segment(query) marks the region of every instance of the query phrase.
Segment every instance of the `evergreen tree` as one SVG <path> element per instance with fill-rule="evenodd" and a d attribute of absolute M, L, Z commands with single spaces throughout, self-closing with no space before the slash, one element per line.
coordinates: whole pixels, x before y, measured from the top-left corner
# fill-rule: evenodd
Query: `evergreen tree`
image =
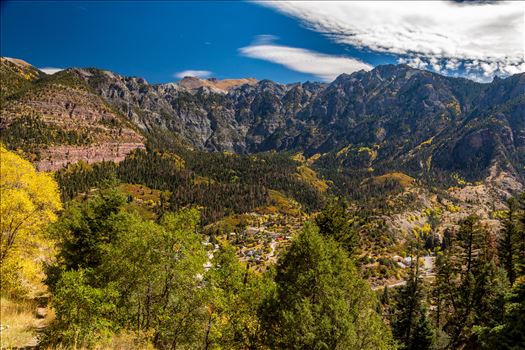
<path fill-rule="evenodd" d="M 525 191 L 520 198 L 520 204 L 519 223 L 517 229 L 518 229 L 517 240 L 517 256 L 516 267 L 517 275 L 521 276 L 525 276 Z"/>
<path fill-rule="evenodd" d="M 394 337 L 401 343 L 401 349 L 409 349 L 413 350 L 418 349 L 423 350 L 432 348 L 434 337 L 434 332 L 427 317 L 427 311 L 423 304 L 424 300 L 424 294 L 422 288 L 422 281 L 418 275 L 418 269 L 416 266 L 412 271 L 407 279 L 406 284 L 402 286 L 396 297 L 396 301 L 391 323 Z"/>
<path fill-rule="evenodd" d="M 435 333 L 433 328 L 427 316 L 427 311 L 425 308 L 421 308 L 418 312 L 420 316 L 418 319 L 413 331 L 408 345 L 406 349 L 409 350 L 420 350 L 433 349 L 434 344 L 435 340 Z"/>
<path fill-rule="evenodd" d="M 511 285 L 513 285 L 517 275 L 517 268 L 519 257 L 520 259 L 519 253 L 520 235 L 517 218 L 517 203 L 513 198 L 508 201 L 509 209 L 506 214 L 506 215 L 502 221 L 503 228 L 499 242 L 499 249 L 500 261 L 506 272 Z"/>
<path fill-rule="evenodd" d="M 518 281 L 505 297 L 505 312 L 503 322 L 493 327 L 476 327 L 475 329 L 483 349 L 492 350 L 492 349 L 511 350 L 525 349 L 525 281 Z"/>
<path fill-rule="evenodd" d="M 474 329 L 478 337 L 483 349 L 492 349 L 515 350 L 525 348 L 525 194 L 521 194 L 519 210 L 516 201 L 509 202 L 509 211 L 503 222 L 503 229 L 500 249 L 503 249 L 502 256 L 502 262 L 506 270 L 513 287 L 506 293 L 503 306 L 499 304 L 497 305 L 503 312 L 503 316 L 495 322 L 485 325 L 476 326 Z"/>
<path fill-rule="evenodd" d="M 83 204 L 70 205 L 54 229 L 59 245 L 59 259 L 48 271 L 48 284 L 54 293 L 53 304 L 57 313 L 57 322 L 50 329 L 47 339 L 51 346 L 61 342 L 66 346 L 91 346 L 91 339 L 102 339 L 104 333 L 121 329 L 133 331 L 136 336 L 147 340 L 160 349 L 193 348 L 201 346 L 206 323 L 206 307 L 209 303 L 209 293 L 202 280 L 207 256 L 201 241 L 202 237 L 197 232 L 200 214 L 196 209 L 184 209 L 179 212 L 165 214 L 158 224 L 124 211 L 125 197 L 112 191 L 96 195 Z"/>
<path fill-rule="evenodd" d="M 333 201 L 325 206 L 315 219 L 315 222 L 319 229 L 319 233 L 324 236 L 334 239 L 336 241 L 351 254 L 354 250 L 358 242 L 358 238 L 357 231 L 353 224 L 355 219 L 348 213 L 347 206 L 343 201 Z"/>
<path fill-rule="evenodd" d="M 380 301 L 382 305 L 388 305 L 390 302 L 390 298 L 389 287 L 385 285 L 383 289 L 383 291 L 380 296 Z"/>
<path fill-rule="evenodd" d="M 376 298 L 366 283 L 360 278 L 352 261 L 348 258 L 347 253 L 332 240 L 322 237 L 315 226 L 307 225 L 293 242 L 278 264 L 275 279 L 276 291 L 266 299 L 260 313 L 262 328 L 265 332 L 265 342 L 270 348 L 277 349 L 391 349 L 393 345 L 391 335 L 376 312 Z"/>
<path fill-rule="evenodd" d="M 125 198 L 122 193 L 114 190 L 101 191 L 101 193 L 90 200 L 82 203 L 72 202 L 68 208 L 57 223 L 52 229 L 53 233 L 59 241 L 60 247 L 59 256 L 61 262 L 66 269 L 91 268 L 98 266 L 101 262 L 103 244 L 108 244 L 114 241 L 118 234 L 118 225 L 123 217 L 123 206 L 125 202 Z"/>
<path fill-rule="evenodd" d="M 507 284 L 504 271 L 496 265 L 496 254 L 493 248 L 488 244 L 491 240 L 488 232 L 482 228 L 477 217 L 471 215 L 461 222 L 458 233 L 451 236 L 448 242 L 447 251 L 438 258 L 436 282 L 434 296 L 436 302 L 436 322 L 449 335 L 449 348 L 458 348 L 468 344 L 475 347 L 476 338 L 472 330 L 474 326 L 487 326 L 496 324 L 503 317 L 503 297 L 507 289 Z"/>

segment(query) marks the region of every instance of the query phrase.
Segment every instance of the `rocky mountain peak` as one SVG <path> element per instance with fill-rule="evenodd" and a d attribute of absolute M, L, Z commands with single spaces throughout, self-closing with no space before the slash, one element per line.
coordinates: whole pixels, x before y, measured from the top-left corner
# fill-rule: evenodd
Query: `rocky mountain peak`
<path fill-rule="evenodd" d="M 159 131 L 198 149 L 244 153 L 267 151 L 301 151 L 307 154 L 336 154 L 342 149 L 347 150 L 336 160 L 348 168 L 395 169 L 418 176 L 426 173 L 457 172 L 472 180 L 484 175 L 496 163 L 518 177 L 524 177 L 525 153 L 525 73 L 484 84 L 465 79 L 448 77 L 402 65 L 379 66 L 370 71 L 362 71 L 341 75 L 331 83 L 306 82 L 285 85 L 269 80 L 258 81 L 252 78 L 219 80 L 187 77 L 176 83 L 152 85 L 142 78 L 128 77 L 97 69 L 69 69 L 51 76 L 35 77 L 36 84 L 24 79 L 17 65 L 7 60 L 2 60 L 2 78 L 9 75 L 18 86 L 40 90 L 34 95 L 22 94 L 4 108 L 4 118 L 18 115 L 22 107 L 52 116 L 51 120 L 70 130 L 92 118 L 100 122 L 100 128 L 107 128 L 108 120 L 119 120 L 118 116 L 110 117 L 115 110 L 148 137 L 155 138 Z M 57 84 L 60 89 L 44 87 Z"/>
<path fill-rule="evenodd" d="M 189 90 L 196 90 L 203 87 L 220 90 L 226 92 L 233 88 L 238 87 L 244 85 L 253 85 L 257 84 L 257 80 L 255 78 L 251 78 L 229 79 L 219 80 L 215 78 L 203 79 L 189 76 L 183 78 L 178 84 L 182 87 Z"/>

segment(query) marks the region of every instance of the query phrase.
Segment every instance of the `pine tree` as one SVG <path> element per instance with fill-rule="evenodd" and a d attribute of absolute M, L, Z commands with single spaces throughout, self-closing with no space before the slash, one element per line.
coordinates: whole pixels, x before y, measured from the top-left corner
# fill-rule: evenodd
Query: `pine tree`
<path fill-rule="evenodd" d="M 434 330 L 432 326 L 427 317 L 427 310 L 424 308 L 422 308 L 418 311 L 419 317 L 415 326 L 413 330 L 411 338 L 407 347 L 407 350 L 421 350 L 432 349 L 434 344 L 435 334 Z"/>
<path fill-rule="evenodd" d="M 513 288 L 507 293 L 505 303 L 505 311 L 503 321 L 495 326 L 491 327 L 478 327 L 476 330 L 482 348 L 488 350 L 497 349 L 510 350 L 525 349 L 525 282 L 521 281 L 517 281 Z"/>
<path fill-rule="evenodd" d="M 380 296 L 380 301 L 382 305 L 388 305 L 390 302 L 389 287 L 385 285 L 383 289 L 383 291 Z"/>
<path fill-rule="evenodd" d="M 338 201 L 327 204 L 315 219 L 315 222 L 319 229 L 321 235 L 332 238 L 336 241 L 351 254 L 355 249 L 358 242 L 357 238 L 358 238 L 356 230 L 353 226 L 354 220 L 348 212 L 347 209 L 347 205 L 342 201 Z"/>
<path fill-rule="evenodd" d="M 377 300 L 368 286 L 358 275 L 356 268 L 343 249 L 335 242 L 320 235 L 316 227 L 309 225 L 294 240 L 278 264 L 275 280 L 276 284 L 276 291 L 266 299 L 260 313 L 262 328 L 265 332 L 265 343 L 272 349 L 388 349 L 393 348 L 391 336 L 376 311 Z"/>
<path fill-rule="evenodd" d="M 517 240 L 517 259 L 515 268 L 518 276 L 525 276 L 525 191 L 520 198 L 520 204 L 519 223 L 517 229 L 518 229 Z"/>
<path fill-rule="evenodd" d="M 392 318 L 392 323 L 393 335 L 401 343 L 401 349 L 431 349 L 434 339 L 434 333 L 430 323 L 427 317 L 427 311 L 423 304 L 424 298 L 424 294 L 422 288 L 422 282 L 418 274 L 418 269 L 414 268 L 407 279 L 407 283 L 401 288 L 396 298 L 396 302 Z"/>
<path fill-rule="evenodd" d="M 520 234 L 517 219 L 517 203 L 513 198 L 509 200 L 508 205 L 509 209 L 502 221 L 503 228 L 499 242 L 499 249 L 500 261 L 506 272 L 511 285 L 513 285 L 517 276 L 517 267 L 519 258 L 519 239 Z"/>
<path fill-rule="evenodd" d="M 498 315 L 502 312 L 502 316 L 495 318 L 494 322 L 475 327 L 475 331 L 481 345 L 482 349 L 507 349 L 512 350 L 525 348 L 525 194 L 521 194 L 519 210 L 516 201 L 509 202 L 509 211 L 503 222 L 503 229 L 500 249 L 505 249 L 502 253 L 502 262 L 507 272 L 509 279 L 513 286 L 505 295 L 504 303 L 500 303 L 494 306 L 493 314 Z M 490 299 L 487 303 L 491 303 Z"/>
<path fill-rule="evenodd" d="M 496 255 L 493 248 L 488 243 L 490 239 L 489 232 L 483 229 L 479 222 L 479 218 L 471 215 L 461 222 L 458 233 L 450 237 L 449 244 L 445 253 L 438 258 L 436 282 L 434 293 L 434 300 L 438 302 L 436 306 L 438 310 L 436 320 L 442 327 L 443 331 L 450 337 L 449 348 L 459 348 L 468 343 L 475 344 L 476 340 L 472 330 L 474 326 L 483 327 L 495 324 L 502 319 L 503 297 L 507 289 L 505 274 L 496 264 Z"/>

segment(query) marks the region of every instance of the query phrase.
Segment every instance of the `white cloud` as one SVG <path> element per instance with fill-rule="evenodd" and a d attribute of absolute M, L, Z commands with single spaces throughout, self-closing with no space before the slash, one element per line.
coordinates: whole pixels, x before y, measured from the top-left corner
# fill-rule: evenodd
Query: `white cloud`
<path fill-rule="evenodd" d="M 42 68 L 37 68 L 41 71 L 47 74 L 51 75 L 63 70 L 63 68 L 49 67 L 46 67 Z"/>
<path fill-rule="evenodd" d="M 463 63 L 469 63 L 471 72 L 476 70 L 480 75 L 491 76 L 495 74 L 506 75 L 525 71 L 525 2 L 517 1 L 505 1 L 494 3 L 480 3 L 473 5 L 458 4 L 451 1 L 355 1 L 348 2 L 333 1 L 259 1 L 261 5 L 273 8 L 283 13 L 300 19 L 305 26 L 328 36 L 337 42 L 377 52 L 394 54 L 418 67 L 426 66 L 435 70 L 448 73 L 464 68 Z"/>
<path fill-rule="evenodd" d="M 401 58 L 397 61 L 400 63 L 403 63 L 408 65 L 414 68 L 421 69 L 427 69 L 427 68 L 429 64 L 430 63 L 426 62 L 418 57 L 413 57 L 409 58 Z"/>
<path fill-rule="evenodd" d="M 256 37 L 253 44 L 260 45 L 266 44 L 270 44 L 279 39 L 279 37 L 274 35 L 268 34 L 263 34 L 256 36 Z"/>
<path fill-rule="evenodd" d="M 325 81 L 332 81 L 339 75 L 343 73 L 351 73 L 360 70 L 369 70 L 374 67 L 355 59 L 341 56 L 333 56 L 299 48 L 278 45 L 271 43 L 276 37 L 264 35 L 265 36 L 258 36 L 254 44 L 239 49 L 240 53 L 245 56 L 269 61 L 283 65 L 288 68 L 295 71 L 312 74 Z"/>
<path fill-rule="evenodd" d="M 453 71 L 458 69 L 460 65 L 460 64 L 459 60 L 453 58 L 448 60 L 447 61 L 445 64 L 445 69 Z"/>
<path fill-rule="evenodd" d="M 213 74 L 212 73 L 211 71 L 203 70 L 186 70 L 174 74 L 174 77 L 182 79 L 182 78 L 187 77 L 194 77 L 204 79 L 209 77 Z"/>

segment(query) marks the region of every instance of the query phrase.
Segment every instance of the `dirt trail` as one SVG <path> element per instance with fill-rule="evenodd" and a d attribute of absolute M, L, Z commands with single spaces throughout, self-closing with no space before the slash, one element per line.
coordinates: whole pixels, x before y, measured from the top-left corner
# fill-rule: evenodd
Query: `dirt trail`
<path fill-rule="evenodd" d="M 37 306 L 35 314 L 35 319 L 33 323 L 33 327 L 34 335 L 30 342 L 27 343 L 23 346 L 16 349 L 22 349 L 26 350 L 38 348 L 39 342 L 39 335 L 43 332 L 50 322 L 48 318 L 49 310 L 47 306 Z"/>

